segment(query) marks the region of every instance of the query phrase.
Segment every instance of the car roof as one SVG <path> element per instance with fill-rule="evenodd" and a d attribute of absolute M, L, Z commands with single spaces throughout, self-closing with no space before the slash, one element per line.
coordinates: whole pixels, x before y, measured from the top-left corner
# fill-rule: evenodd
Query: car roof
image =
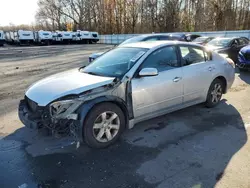
<path fill-rule="evenodd" d="M 242 37 L 217 37 L 214 39 L 230 39 L 231 40 L 240 38 Z"/>
<path fill-rule="evenodd" d="M 128 47 L 135 48 L 145 48 L 149 49 L 154 48 L 158 46 L 167 45 L 183 44 L 185 45 L 196 46 L 201 47 L 201 45 L 197 45 L 192 43 L 187 42 L 173 41 L 169 41 L 165 40 L 167 41 L 149 41 L 137 42 L 133 43 L 125 44 L 119 47 L 120 48 Z"/>
<path fill-rule="evenodd" d="M 152 34 L 142 34 L 131 37 L 132 38 L 139 37 L 143 38 L 155 36 L 170 36 L 170 34 L 169 34 L 156 33 Z M 129 37 L 129 39 L 130 39 L 130 38 Z"/>

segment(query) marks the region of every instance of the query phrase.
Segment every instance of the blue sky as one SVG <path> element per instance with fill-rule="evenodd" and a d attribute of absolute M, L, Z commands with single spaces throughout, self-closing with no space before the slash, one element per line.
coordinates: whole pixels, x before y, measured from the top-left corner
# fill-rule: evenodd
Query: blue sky
<path fill-rule="evenodd" d="M 1 6 L 0 15 L 0 26 L 9 25 L 9 23 L 12 23 L 16 25 L 23 24 L 30 24 L 35 21 L 35 14 L 37 10 L 37 0 L 0 0 L 0 8 Z"/>

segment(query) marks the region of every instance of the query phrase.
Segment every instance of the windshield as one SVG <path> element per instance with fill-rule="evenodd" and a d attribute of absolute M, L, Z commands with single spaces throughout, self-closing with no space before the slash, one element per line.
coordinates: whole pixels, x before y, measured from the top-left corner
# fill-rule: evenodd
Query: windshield
<path fill-rule="evenodd" d="M 44 36 L 48 36 L 50 34 L 48 33 L 43 33 Z"/>
<path fill-rule="evenodd" d="M 209 45 L 221 47 L 225 47 L 229 45 L 229 44 L 232 39 L 228 38 L 223 38 L 225 39 L 220 38 L 222 39 L 214 39 L 207 43 Z"/>
<path fill-rule="evenodd" d="M 126 40 L 119 45 L 120 46 L 126 44 L 137 42 L 141 41 L 146 37 L 144 36 L 136 36 L 138 37 L 133 37 Z"/>
<path fill-rule="evenodd" d="M 192 41 L 195 42 L 204 42 L 209 38 L 205 37 L 199 37 L 194 40 Z"/>
<path fill-rule="evenodd" d="M 144 54 L 148 49 L 142 48 L 116 48 L 106 53 L 95 60 L 91 64 L 86 67 L 82 69 L 83 72 L 95 75 L 105 76 L 112 77 L 122 77 L 130 68 L 134 66 L 134 65 Z"/>

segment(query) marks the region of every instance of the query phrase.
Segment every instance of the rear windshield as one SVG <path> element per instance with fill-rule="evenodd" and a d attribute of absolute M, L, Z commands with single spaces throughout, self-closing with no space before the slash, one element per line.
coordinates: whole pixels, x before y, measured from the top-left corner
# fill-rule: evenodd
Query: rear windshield
<path fill-rule="evenodd" d="M 24 36 L 30 36 L 30 34 L 21 34 Z"/>
<path fill-rule="evenodd" d="M 43 33 L 44 36 L 48 36 L 50 34 L 48 33 Z"/>
<path fill-rule="evenodd" d="M 141 41 L 146 37 L 144 36 L 136 36 L 138 37 L 133 37 L 129 39 L 126 40 L 119 45 L 122 45 L 132 43 Z"/>
<path fill-rule="evenodd" d="M 228 38 L 216 38 L 218 39 L 214 39 L 207 43 L 209 45 L 221 47 L 225 47 L 228 46 L 232 39 Z"/>
<path fill-rule="evenodd" d="M 192 41 L 195 42 L 204 42 L 209 38 L 205 37 L 199 37 L 194 40 Z"/>

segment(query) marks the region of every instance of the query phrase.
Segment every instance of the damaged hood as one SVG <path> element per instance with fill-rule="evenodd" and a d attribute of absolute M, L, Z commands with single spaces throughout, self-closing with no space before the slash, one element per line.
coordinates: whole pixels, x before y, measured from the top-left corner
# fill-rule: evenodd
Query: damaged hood
<path fill-rule="evenodd" d="M 85 73 L 81 72 L 77 69 L 72 70 L 68 71 L 62 73 L 56 74 L 41 80 L 30 86 L 26 92 L 26 96 L 37 103 L 38 103 L 39 106 L 45 106 L 51 102 L 61 97 L 68 95 L 75 94 L 79 94 L 86 91 L 102 86 L 112 83 L 115 78 L 113 77 L 107 77 L 92 75 Z"/>

